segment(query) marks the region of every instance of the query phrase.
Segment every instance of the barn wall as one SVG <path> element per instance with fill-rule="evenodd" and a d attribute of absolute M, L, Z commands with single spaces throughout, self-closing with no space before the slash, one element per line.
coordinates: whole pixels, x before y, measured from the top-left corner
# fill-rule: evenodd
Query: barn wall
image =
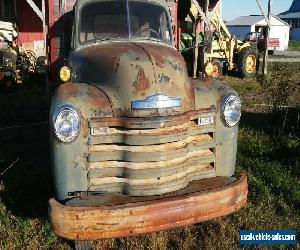
<path fill-rule="evenodd" d="M 25 0 L 21 0 L 23 1 L 16 1 L 16 6 L 17 22 L 19 33 L 19 43 L 26 43 L 44 39 L 43 31 L 42 22 L 36 14 Z M 41 9 L 41 2 L 40 0 L 36 1 L 35 2 L 40 9 Z"/>
<path fill-rule="evenodd" d="M 37 57 L 46 55 L 45 40 L 44 42 L 45 36 L 43 32 L 43 25 L 41 20 L 30 6 L 25 0 L 16 0 L 16 20 L 18 28 L 18 44 L 22 46 L 24 49 L 33 51 Z M 42 9 L 42 0 L 34 0 L 34 1 L 40 10 Z"/>

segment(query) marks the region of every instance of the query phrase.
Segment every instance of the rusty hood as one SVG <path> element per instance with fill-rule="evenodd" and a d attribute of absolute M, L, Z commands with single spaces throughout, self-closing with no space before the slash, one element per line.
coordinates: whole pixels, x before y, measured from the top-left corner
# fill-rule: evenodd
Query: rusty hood
<path fill-rule="evenodd" d="M 137 43 L 133 42 L 113 42 L 93 45 L 77 50 L 71 57 L 71 63 L 73 74 L 73 81 L 91 84 L 99 88 L 107 95 L 111 102 L 113 112 L 115 116 L 144 116 L 157 114 L 158 115 L 168 115 L 171 113 L 181 113 L 194 108 L 194 99 L 193 88 L 187 74 L 186 67 L 183 57 L 174 49 L 165 45 L 141 42 Z M 170 108 L 166 108 L 158 109 L 154 108 L 134 109 L 133 102 L 147 100 L 158 95 L 173 98 L 180 99 L 181 106 Z"/>

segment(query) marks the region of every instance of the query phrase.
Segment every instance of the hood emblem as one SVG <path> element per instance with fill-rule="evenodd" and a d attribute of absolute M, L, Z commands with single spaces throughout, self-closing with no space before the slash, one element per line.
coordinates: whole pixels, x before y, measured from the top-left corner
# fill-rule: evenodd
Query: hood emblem
<path fill-rule="evenodd" d="M 169 108 L 180 107 L 182 103 L 182 102 L 181 98 L 175 97 L 170 97 L 165 95 L 157 94 L 159 95 L 155 95 L 147 97 L 145 100 L 140 100 L 132 101 L 131 106 L 132 104 L 132 109 L 152 109 Z"/>

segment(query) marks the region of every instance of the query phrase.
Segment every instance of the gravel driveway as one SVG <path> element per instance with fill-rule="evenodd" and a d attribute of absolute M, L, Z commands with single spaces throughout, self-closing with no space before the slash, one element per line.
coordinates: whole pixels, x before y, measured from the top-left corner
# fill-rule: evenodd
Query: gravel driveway
<path fill-rule="evenodd" d="M 268 62 L 274 62 L 291 63 L 300 63 L 300 52 L 298 51 L 274 51 L 274 55 L 270 55 L 268 59 Z M 263 57 L 261 55 L 260 60 L 262 63 Z"/>
<path fill-rule="evenodd" d="M 300 51 L 274 51 L 274 55 L 276 56 L 291 57 L 300 57 Z"/>

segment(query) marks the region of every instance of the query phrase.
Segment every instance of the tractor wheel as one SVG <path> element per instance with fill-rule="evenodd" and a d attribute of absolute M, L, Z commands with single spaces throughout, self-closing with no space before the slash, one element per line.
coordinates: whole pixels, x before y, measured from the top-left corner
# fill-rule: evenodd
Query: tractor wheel
<path fill-rule="evenodd" d="M 91 250 L 92 248 L 92 241 L 75 241 L 74 244 L 74 249 L 77 250 Z"/>
<path fill-rule="evenodd" d="M 238 67 L 239 75 L 242 77 L 246 77 L 248 78 L 253 77 L 256 75 L 257 69 L 257 65 L 258 57 L 257 52 L 254 48 L 250 47 L 252 48 L 246 48 L 241 51 L 239 55 Z"/>
<path fill-rule="evenodd" d="M 212 61 L 213 69 L 212 77 L 215 78 L 219 77 L 223 75 L 223 66 L 221 61 L 217 59 L 215 59 Z"/>

